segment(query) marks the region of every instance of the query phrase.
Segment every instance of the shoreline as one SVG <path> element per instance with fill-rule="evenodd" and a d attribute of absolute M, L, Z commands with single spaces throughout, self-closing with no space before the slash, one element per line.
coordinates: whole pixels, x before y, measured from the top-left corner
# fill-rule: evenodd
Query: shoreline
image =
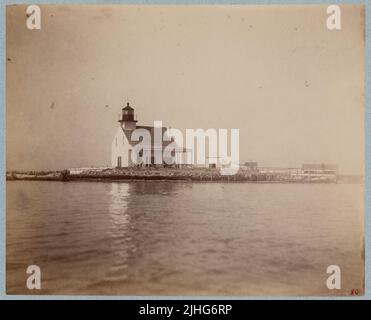
<path fill-rule="evenodd" d="M 235 175 L 221 175 L 219 169 L 211 168 L 106 168 L 104 169 L 86 169 L 79 172 L 71 172 L 70 170 L 50 171 L 12 171 L 6 173 L 6 181 L 58 181 L 67 182 L 71 181 L 102 182 L 154 181 L 205 182 L 234 182 L 257 183 L 337 183 L 341 182 L 360 183 L 364 180 L 362 176 L 354 176 L 322 177 L 306 177 L 298 175 L 293 175 L 277 173 L 269 173 L 253 172 L 246 170 L 239 170 Z"/>

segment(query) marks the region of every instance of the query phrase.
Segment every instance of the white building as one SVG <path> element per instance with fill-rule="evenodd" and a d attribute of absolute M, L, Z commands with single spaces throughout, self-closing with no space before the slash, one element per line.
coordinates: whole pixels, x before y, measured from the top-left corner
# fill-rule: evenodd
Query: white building
<path fill-rule="evenodd" d="M 186 149 L 176 147 L 174 140 L 166 136 L 166 127 L 157 128 L 149 126 L 138 126 L 136 118 L 134 113 L 134 109 L 127 103 L 126 107 L 122 108 L 122 115 L 119 120 L 119 126 L 112 142 L 112 154 L 111 163 L 112 167 L 126 167 L 135 166 L 139 164 L 148 166 L 155 164 L 155 153 L 161 152 L 164 158 L 165 157 L 163 152 L 166 147 L 173 142 L 175 146 L 171 156 L 175 165 L 186 165 L 187 153 Z M 145 145 L 140 141 L 135 141 L 132 138 L 133 131 L 137 129 L 143 129 L 147 131 L 150 137 L 150 144 Z M 159 143 L 155 142 L 154 138 L 156 129 L 161 131 L 161 136 L 165 138 Z M 134 147 L 139 143 L 143 144 L 138 153 Z M 169 159 L 163 158 L 163 163 L 169 163 Z M 142 161 L 138 161 L 141 157 Z"/>

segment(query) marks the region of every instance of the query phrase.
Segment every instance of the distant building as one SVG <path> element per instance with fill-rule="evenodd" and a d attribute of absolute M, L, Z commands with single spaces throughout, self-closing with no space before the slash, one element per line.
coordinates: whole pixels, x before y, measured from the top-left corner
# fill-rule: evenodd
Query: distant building
<path fill-rule="evenodd" d="M 251 171 L 257 171 L 258 169 L 258 162 L 252 161 L 248 161 L 243 164 L 243 167 Z"/>
<path fill-rule="evenodd" d="M 157 128 L 149 126 L 138 126 L 136 116 L 135 118 L 134 110 L 129 103 L 122 109 L 122 114 L 118 122 L 120 124 L 112 142 L 112 152 L 111 163 L 112 167 L 124 167 L 137 166 L 139 158 L 143 158 L 146 153 L 148 155 L 143 161 L 142 165 L 150 166 L 155 164 L 155 153 L 160 152 L 163 154 L 164 149 L 175 140 L 169 138 L 166 134 L 167 129 L 165 127 Z M 144 145 L 142 149 L 137 154 L 133 154 L 135 151 L 134 146 L 141 141 L 133 141 L 132 134 L 137 129 L 143 129 L 148 132 L 151 138 L 151 145 Z M 187 150 L 182 148 L 175 148 L 171 155 L 173 159 L 174 165 L 186 164 L 186 158 Z M 154 137 L 155 129 L 161 130 L 162 137 L 164 137 L 161 142 L 161 144 L 156 143 Z M 170 162 L 170 159 L 163 159 L 163 164 Z"/>
<path fill-rule="evenodd" d="M 303 164 L 302 167 L 302 173 L 304 174 L 317 175 L 337 175 L 338 173 L 338 165 L 336 164 L 328 164 L 322 163 L 320 164 Z"/>

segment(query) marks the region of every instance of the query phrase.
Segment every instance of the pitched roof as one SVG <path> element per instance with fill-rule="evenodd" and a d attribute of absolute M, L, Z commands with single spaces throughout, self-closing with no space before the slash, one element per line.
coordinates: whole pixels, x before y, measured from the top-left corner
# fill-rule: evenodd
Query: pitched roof
<path fill-rule="evenodd" d="M 132 111 L 135 110 L 131 107 L 130 106 L 129 102 L 128 101 L 126 107 L 122 108 L 124 110 L 128 110 Z"/>
<path fill-rule="evenodd" d="M 155 127 L 147 126 L 136 126 L 136 129 L 144 129 L 148 131 L 150 135 L 151 139 L 151 145 L 152 147 L 156 147 L 155 144 L 154 133 Z M 131 139 L 132 133 L 135 131 L 133 130 L 127 130 L 123 129 L 123 131 L 130 145 L 134 146 L 140 142 L 142 141 L 134 141 Z M 174 140 L 170 140 L 170 139 L 166 134 L 167 128 L 163 127 L 159 128 L 162 130 L 162 137 L 165 137 L 166 141 L 162 141 L 162 147 L 164 148 L 172 142 Z"/>

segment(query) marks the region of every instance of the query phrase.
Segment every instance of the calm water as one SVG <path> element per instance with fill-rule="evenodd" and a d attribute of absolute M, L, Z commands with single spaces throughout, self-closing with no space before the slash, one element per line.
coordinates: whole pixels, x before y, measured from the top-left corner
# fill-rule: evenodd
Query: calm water
<path fill-rule="evenodd" d="M 125 183 L 8 181 L 7 189 L 7 293 L 32 293 L 25 287 L 27 266 L 33 264 L 40 266 L 42 275 L 42 293 L 71 294 L 175 295 L 334 295 L 326 287 L 326 267 L 332 264 L 340 265 L 342 273 L 342 290 L 336 294 L 349 295 L 352 288 L 363 292 L 363 203 L 362 184 L 287 184 L 148 182 L 135 182 Z"/>

